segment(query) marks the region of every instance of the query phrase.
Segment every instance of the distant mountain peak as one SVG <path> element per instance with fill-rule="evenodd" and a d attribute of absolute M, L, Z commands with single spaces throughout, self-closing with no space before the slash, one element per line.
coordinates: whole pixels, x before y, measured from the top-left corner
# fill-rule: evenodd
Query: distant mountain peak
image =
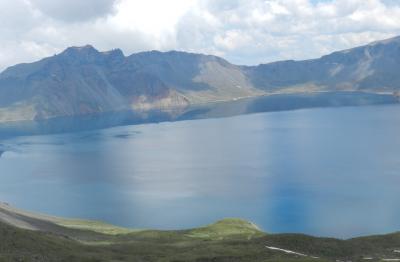
<path fill-rule="evenodd" d="M 109 56 L 116 57 L 125 57 L 125 56 L 122 50 L 118 48 L 102 52 L 99 51 L 91 45 L 87 45 L 83 46 L 75 46 L 69 47 L 62 52 L 61 55 L 73 55 L 75 54 L 80 56 L 89 55 L 94 55 L 96 56 L 101 55 L 111 57 Z"/>
<path fill-rule="evenodd" d="M 124 56 L 125 56 L 122 50 L 118 48 L 114 49 L 108 51 L 102 52 L 103 54 L 108 55 Z"/>
<path fill-rule="evenodd" d="M 86 46 L 82 46 L 78 47 L 77 46 L 71 47 L 69 47 L 62 52 L 58 57 L 64 60 L 65 61 L 73 62 L 77 61 L 84 62 L 92 62 L 97 61 L 100 56 L 101 58 L 101 53 L 91 45 L 84 45 Z"/>
<path fill-rule="evenodd" d="M 100 52 L 91 45 L 86 45 L 84 46 L 75 46 L 69 47 L 62 52 L 61 54 L 65 54 L 78 53 L 82 54 L 85 53 L 98 53 Z"/>
<path fill-rule="evenodd" d="M 95 63 L 109 61 L 121 61 L 126 58 L 121 49 L 113 49 L 108 51 L 102 52 L 99 51 L 91 45 L 86 45 L 84 46 L 77 46 L 69 47 L 62 52 L 59 56 L 60 59 L 73 63 L 77 62 L 80 63 Z"/>

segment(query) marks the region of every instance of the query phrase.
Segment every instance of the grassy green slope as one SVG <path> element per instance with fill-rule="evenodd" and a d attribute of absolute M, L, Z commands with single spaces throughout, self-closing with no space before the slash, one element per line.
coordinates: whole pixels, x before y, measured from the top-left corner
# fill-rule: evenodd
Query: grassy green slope
<path fill-rule="evenodd" d="M 383 259 L 400 259 L 400 254 L 395 250 L 400 250 L 400 233 L 343 240 L 328 238 L 319 238 L 297 234 L 267 234 L 261 231 L 252 223 L 238 219 L 225 219 L 207 226 L 193 229 L 169 231 L 151 230 L 133 230 L 121 228 L 98 222 L 62 219 L 31 213 L 0 205 L 0 261 L 135 261 L 161 261 L 226 262 L 311 261 L 386 261 Z M 301 254 L 289 253 L 296 252 Z M 368 260 L 364 258 L 373 258 Z"/>
<path fill-rule="evenodd" d="M 117 236 L 113 236 L 115 242 L 91 244 L 85 244 L 71 239 L 67 237 L 53 234 L 16 228 L 0 222 L 0 261 L 176 261 L 194 261 L 198 262 L 219 261 L 307 261 L 316 261 L 308 258 L 295 259 L 297 256 L 284 254 L 266 249 L 259 237 L 249 239 L 249 237 L 230 239 L 224 231 L 225 240 L 213 240 L 209 238 L 186 236 L 198 230 L 180 231 L 146 231 Z M 223 221 L 219 221 L 217 226 L 229 231 L 236 231 L 230 227 L 228 222 L 225 226 Z M 215 233 L 214 224 L 210 230 Z M 202 232 L 208 228 L 202 228 Z"/>
<path fill-rule="evenodd" d="M 239 261 L 319 261 L 367 261 L 363 258 L 374 258 L 368 261 L 384 261 L 383 259 L 391 259 L 400 258 L 394 251 L 400 244 L 400 234 L 396 234 L 343 240 L 328 238 L 318 238 L 295 234 L 287 234 L 271 235 L 260 232 L 253 228 L 251 224 L 245 221 L 237 220 L 233 223 L 231 219 L 220 221 L 210 226 L 192 230 L 170 231 L 160 231 L 150 230 L 117 235 L 105 235 L 103 240 L 92 241 L 88 243 L 74 240 L 67 236 L 52 233 L 27 230 L 0 223 L 0 261 L 158 261 L 194 261 L 198 262 Z M 307 257 L 270 249 L 266 246 L 279 248 L 308 255 Z"/>

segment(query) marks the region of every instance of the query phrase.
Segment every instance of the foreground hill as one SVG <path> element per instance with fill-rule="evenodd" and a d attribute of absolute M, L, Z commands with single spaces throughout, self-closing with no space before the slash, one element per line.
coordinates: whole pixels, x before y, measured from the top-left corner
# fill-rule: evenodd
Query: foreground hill
<path fill-rule="evenodd" d="M 76 220 L 70 220 L 26 212 L 11 207 L 5 204 L 0 204 L 0 261 L 176 261 L 210 261 L 247 261 L 251 262 L 282 261 L 393 261 L 399 260 L 400 234 L 394 234 L 342 240 L 327 238 L 319 238 L 296 234 L 267 234 L 261 231 L 254 224 L 238 219 L 225 219 L 208 226 L 194 229 L 173 231 L 141 230 L 133 230 L 116 227 L 99 222 Z"/>
<path fill-rule="evenodd" d="M 301 61 L 285 61 L 253 66 L 236 66 L 221 58 L 214 56 L 173 51 L 164 53 L 156 51 L 144 52 L 126 56 L 118 49 L 105 52 L 100 52 L 90 45 L 81 47 L 71 47 L 59 54 L 33 63 L 15 65 L 0 73 L 0 122 L 51 118 L 61 116 L 71 116 L 132 109 L 136 111 L 165 110 L 212 102 L 237 100 L 242 98 L 273 94 L 330 91 L 358 91 L 397 94 L 400 86 L 400 77 L 397 71 L 400 65 L 400 37 L 372 43 L 368 45 L 334 53 L 317 59 Z"/>

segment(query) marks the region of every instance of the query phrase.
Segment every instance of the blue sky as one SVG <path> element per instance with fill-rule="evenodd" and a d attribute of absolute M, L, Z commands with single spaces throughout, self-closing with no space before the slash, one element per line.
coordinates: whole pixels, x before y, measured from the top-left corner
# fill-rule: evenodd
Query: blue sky
<path fill-rule="evenodd" d="M 165 51 L 174 49 L 178 50 L 219 55 L 236 64 L 255 64 L 286 59 L 305 59 L 318 57 L 336 50 L 345 49 L 394 36 L 400 35 L 400 1 L 396 0 L 168 0 L 57 0 L 0 0 L 0 70 L 17 63 L 33 61 L 60 52 L 67 47 L 90 44 L 101 50 L 120 48 L 127 54 L 154 49 Z"/>

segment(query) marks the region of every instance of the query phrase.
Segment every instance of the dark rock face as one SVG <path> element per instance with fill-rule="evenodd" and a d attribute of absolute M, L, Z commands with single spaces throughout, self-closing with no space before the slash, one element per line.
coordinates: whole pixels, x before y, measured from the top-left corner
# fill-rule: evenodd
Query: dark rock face
<path fill-rule="evenodd" d="M 174 51 L 168 52 L 149 51 L 135 54 L 125 57 L 121 50 L 117 49 L 106 52 L 100 52 L 90 45 L 79 47 L 71 47 L 59 54 L 34 63 L 12 66 L 0 74 L 0 122 L 5 121 L 26 120 L 97 113 L 129 109 L 144 110 L 183 107 L 193 104 L 250 97 L 271 93 L 289 93 L 318 91 L 357 90 L 376 92 L 398 92 L 400 85 L 400 76 L 397 71 L 400 66 L 400 37 L 398 37 L 343 51 L 336 52 L 318 59 L 299 61 L 284 61 L 256 66 L 235 66 L 220 57 Z"/>

